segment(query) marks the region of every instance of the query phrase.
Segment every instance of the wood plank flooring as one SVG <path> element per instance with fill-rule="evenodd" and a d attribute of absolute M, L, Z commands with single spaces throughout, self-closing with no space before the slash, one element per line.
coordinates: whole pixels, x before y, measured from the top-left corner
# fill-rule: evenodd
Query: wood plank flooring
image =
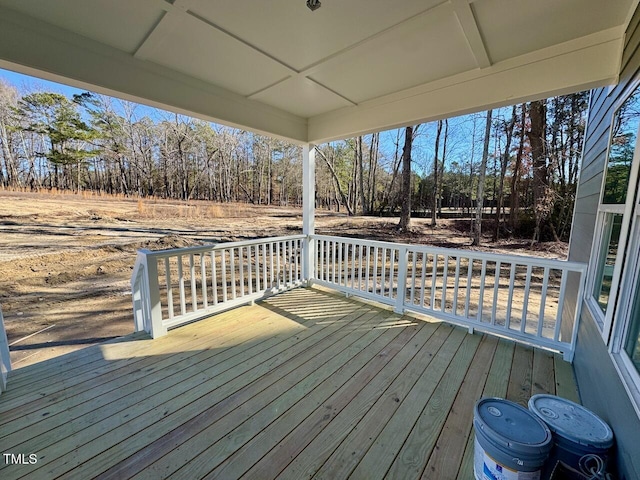
<path fill-rule="evenodd" d="M 11 372 L 7 391 L 0 396 L 0 451 L 14 456 L 0 458 L 0 479 L 52 479 L 56 478 L 145 479 L 249 478 L 254 479 L 383 479 L 472 479 L 473 405 L 482 396 L 503 396 L 525 405 L 531 395 L 546 392 L 578 400 L 572 369 L 559 356 L 486 335 L 470 335 L 464 329 L 396 314 L 372 305 L 319 289 L 296 289 L 252 306 L 241 307 L 169 332 L 168 336 L 153 340 L 140 333 Z"/>

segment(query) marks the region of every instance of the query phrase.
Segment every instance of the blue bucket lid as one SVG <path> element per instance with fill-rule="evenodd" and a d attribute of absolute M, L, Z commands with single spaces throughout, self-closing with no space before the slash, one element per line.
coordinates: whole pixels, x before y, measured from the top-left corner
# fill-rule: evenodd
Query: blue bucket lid
<path fill-rule="evenodd" d="M 533 455 L 550 452 L 552 444 L 552 435 L 545 423 L 525 408 L 513 402 L 498 398 L 484 398 L 477 402 L 474 411 L 475 425 L 476 429 L 480 429 L 492 442 L 515 453 L 523 455 Z"/>
<path fill-rule="evenodd" d="M 613 433 L 609 425 L 592 412 L 582 406 L 564 398 L 546 394 L 539 394 L 531 397 L 528 403 L 529 409 L 547 424 L 550 430 L 560 437 L 580 445 L 602 449 L 609 449 L 613 444 Z"/>

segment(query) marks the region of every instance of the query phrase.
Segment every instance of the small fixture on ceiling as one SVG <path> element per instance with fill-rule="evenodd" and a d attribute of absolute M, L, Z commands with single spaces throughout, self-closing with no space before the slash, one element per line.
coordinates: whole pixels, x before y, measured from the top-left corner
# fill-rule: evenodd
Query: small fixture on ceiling
<path fill-rule="evenodd" d="M 307 7 L 312 11 L 314 11 L 320 7 L 322 5 L 321 4 L 320 0 L 307 0 L 306 3 Z"/>

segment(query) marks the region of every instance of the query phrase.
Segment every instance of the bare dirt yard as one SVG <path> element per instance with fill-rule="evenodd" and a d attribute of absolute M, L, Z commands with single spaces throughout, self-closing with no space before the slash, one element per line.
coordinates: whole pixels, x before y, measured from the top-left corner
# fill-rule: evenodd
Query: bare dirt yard
<path fill-rule="evenodd" d="M 133 332 L 133 322 L 130 287 L 130 278 L 138 248 L 148 248 L 152 250 L 301 233 L 302 217 L 300 208 L 120 198 L 106 196 L 12 192 L 0 190 L 0 302 L 10 345 L 13 369 Z M 440 220 L 437 227 L 430 227 L 428 219 L 413 219 L 411 232 L 399 236 L 396 230 L 397 218 L 349 217 L 343 214 L 318 210 L 316 220 L 316 232 L 322 234 L 353 236 L 381 240 L 434 245 L 455 248 L 469 248 L 468 220 Z M 481 250 L 539 255 L 554 258 L 566 258 L 567 245 L 558 243 L 538 245 L 532 250 L 526 240 L 505 240 L 495 244 L 487 243 Z"/>

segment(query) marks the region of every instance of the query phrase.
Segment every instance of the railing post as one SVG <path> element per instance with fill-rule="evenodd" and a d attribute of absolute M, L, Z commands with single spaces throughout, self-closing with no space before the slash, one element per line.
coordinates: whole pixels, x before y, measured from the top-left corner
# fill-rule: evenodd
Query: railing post
<path fill-rule="evenodd" d="M 8 372 L 11 371 L 11 364 L 9 347 L 5 329 L 2 311 L 0 306 L 0 393 L 6 390 Z"/>
<path fill-rule="evenodd" d="M 146 304 L 146 308 L 148 317 L 145 327 L 153 339 L 167 334 L 167 330 L 162 321 L 162 316 L 160 300 L 160 292 L 158 278 L 158 273 L 157 260 L 151 256 L 152 252 L 147 249 L 143 249 L 138 252 L 142 257 L 144 268 L 143 280 L 141 291 L 143 300 Z"/>
<path fill-rule="evenodd" d="M 406 294 L 406 285 L 408 273 L 408 248 L 405 246 L 400 246 L 398 252 L 398 266 L 397 289 L 397 294 L 394 311 L 399 314 L 404 314 L 404 306 Z"/>

